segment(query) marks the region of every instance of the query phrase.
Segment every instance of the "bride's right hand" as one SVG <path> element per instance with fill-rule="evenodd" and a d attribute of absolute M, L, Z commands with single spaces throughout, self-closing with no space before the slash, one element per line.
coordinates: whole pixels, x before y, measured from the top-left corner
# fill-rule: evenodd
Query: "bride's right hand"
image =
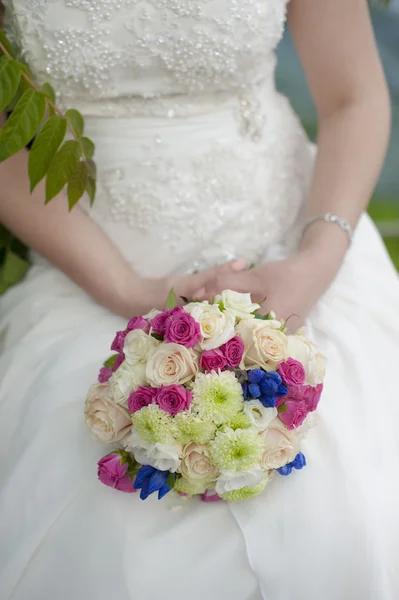
<path fill-rule="evenodd" d="M 211 284 L 224 276 L 242 271 L 246 269 L 246 264 L 240 260 L 219 265 L 191 275 L 181 276 L 173 276 L 156 279 L 140 279 L 140 292 L 138 301 L 130 311 L 135 314 L 125 315 L 129 317 L 141 314 L 144 314 L 153 308 L 164 309 L 168 293 L 173 288 L 178 300 L 185 297 L 189 300 L 193 300 L 196 291 Z"/>

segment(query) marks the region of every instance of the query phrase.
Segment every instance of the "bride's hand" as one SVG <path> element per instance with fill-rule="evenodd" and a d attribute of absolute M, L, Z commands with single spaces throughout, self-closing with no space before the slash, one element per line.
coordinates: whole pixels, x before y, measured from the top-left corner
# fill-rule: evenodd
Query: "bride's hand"
<path fill-rule="evenodd" d="M 218 280 L 223 281 L 223 277 L 228 277 L 238 273 L 246 268 L 245 262 L 238 260 L 231 262 L 216 266 L 194 274 L 185 276 L 176 276 L 154 279 L 141 279 L 138 292 L 135 299 L 134 308 L 129 307 L 130 314 L 125 316 L 131 317 L 140 314 L 144 314 L 153 308 L 163 309 L 169 292 L 173 288 L 178 300 L 182 298 L 186 298 L 190 300 L 195 298 L 195 292 L 199 289 L 205 289 L 213 281 L 213 289 L 217 289 L 217 294 L 223 290 L 214 286 Z"/>
<path fill-rule="evenodd" d="M 273 310 L 278 318 L 289 319 L 287 325 L 289 330 L 293 331 L 300 327 L 311 309 L 333 280 L 335 273 L 321 269 L 317 261 L 317 257 L 310 253 L 301 253 L 292 258 L 277 262 L 271 262 L 255 268 L 238 273 L 223 274 L 208 282 L 201 290 L 197 290 L 195 294 L 200 300 L 209 299 L 221 290 L 228 289 L 244 293 L 250 292 L 253 300 L 261 304 L 263 314 Z"/>

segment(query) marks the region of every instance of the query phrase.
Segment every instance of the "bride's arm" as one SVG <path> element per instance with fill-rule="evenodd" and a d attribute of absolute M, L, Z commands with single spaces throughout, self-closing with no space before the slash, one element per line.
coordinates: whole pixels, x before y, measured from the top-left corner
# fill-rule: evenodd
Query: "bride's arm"
<path fill-rule="evenodd" d="M 290 29 L 308 81 L 318 114 L 318 151 L 313 180 L 307 203 L 307 211 L 309 218 L 330 211 L 347 220 L 355 227 L 373 192 L 386 152 L 390 127 L 390 104 L 388 90 L 376 47 L 366 0 L 291 0 L 288 14 Z M 311 253 L 313 261 L 320 262 L 326 277 L 333 275 L 341 263 L 347 247 L 347 237 L 338 227 L 319 221 L 308 229 L 304 236 L 301 250 Z"/>
<path fill-rule="evenodd" d="M 162 307 L 171 286 L 175 287 L 177 293 L 188 297 L 210 277 L 216 274 L 242 268 L 240 264 L 220 266 L 190 277 L 155 279 L 142 279 L 137 276 L 102 229 L 77 206 L 69 213 L 66 198 L 61 195 L 45 206 L 44 201 L 45 195 L 43 183 L 39 184 L 31 195 L 29 189 L 28 174 L 28 153 L 24 150 L 4 162 L 0 163 L 0 221 L 25 243 L 54 264 L 64 272 L 92 297 L 112 311 L 128 318 L 138 314 L 143 314 L 156 305 Z M 4 122 L 5 117 L 0 112 L 0 128 Z"/>
<path fill-rule="evenodd" d="M 306 206 L 308 218 L 330 212 L 348 220 L 353 228 L 368 202 L 380 173 L 387 146 L 390 126 L 390 105 L 387 87 L 372 31 L 366 0 L 291 0 L 289 4 L 289 22 L 316 106 L 319 120 L 318 153 L 311 187 Z M 222 277 L 194 294 L 201 299 L 212 296 L 217 287 L 252 293 L 254 298 L 260 300 L 267 298 L 264 310 L 274 309 L 283 318 L 295 314 L 300 317 L 289 322 L 293 329 L 302 322 L 312 307 L 333 281 L 341 265 L 348 246 L 348 237 L 338 226 L 319 221 L 307 229 L 297 255 L 290 259 L 276 263 L 269 263 L 240 274 Z"/>

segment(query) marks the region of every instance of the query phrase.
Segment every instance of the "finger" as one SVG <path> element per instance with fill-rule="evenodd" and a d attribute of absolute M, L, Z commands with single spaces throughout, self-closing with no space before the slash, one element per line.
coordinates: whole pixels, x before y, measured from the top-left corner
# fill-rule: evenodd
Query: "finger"
<path fill-rule="evenodd" d="M 218 265 L 195 274 L 188 277 L 187 282 L 190 294 L 193 297 L 198 297 L 196 293 L 198 290 L 202 290 L 208 286 L 219 277 L 224 275 L 237 273 L 246 269 L 246 263 L 242 260 L 238 260 Z"/>

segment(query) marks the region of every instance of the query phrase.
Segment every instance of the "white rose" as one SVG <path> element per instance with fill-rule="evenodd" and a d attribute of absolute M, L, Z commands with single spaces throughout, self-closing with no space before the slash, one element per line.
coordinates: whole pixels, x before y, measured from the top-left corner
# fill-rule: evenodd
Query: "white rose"
<path fill-rule="evenodd" d="M 264 451 L 261 460 L 261 466 L 265 469 L 276 469 L 281 467 L 294 460 L 299 451 L 299 444 L 297 435 L 293 431 L 289 431 L 277 417 L 261 435 L 264 445 Z"/>
<path fill-rule="evenodd" d="M 154 387 L 158 387 L 163 385 L 182 384 L 193 378 L 197 374 L 199 367 L 199 359 L 196 352 L 181 345 L 174 343 L 162 343 L 157 349 L 148 362 L 146 366 L 146 378 L 149 384 Z"/>
<path fill-rule="evenodd" d="M 288 340 L 286 335 L 280 330 L 281 324 L 277 321 L 271 320 L 245 319 L 240 321 L 236 328 L 237 334 L 241 336 L 245 346 L 245 350 L 242 362 L 242 368 L 260 367 L 267 371 L 273 371 L 277 369 L 277 365 L 288 358 Z"/>
<path fill-rule="evenodd" d="M 302 363 L 306 373 L 305 385 L 316 386 L 324 381 L 326 369 L 326 357 L 322 354 L 320 352 L 316 345 L 308 339 L 299 335 L 288 335 L 288 356 L 295 359 Z"/>
<path fill-rule="evenodd" d="M 278 415 L 277 409 L 272 407 L 268 408 L 263 406 L 263 404 L 258 400 L 252 400 L 244 402 L 244 411 L 247 415 L 251 421 L 252 425 L 259 431 L 264 431 L 269 425 Z"/>
<path fill-rule="evenodd" d="M 118 369 L 113 374 L 109 380 L 110 394 L 116 404 L 126 404 L 131 393 L 137 390 L 138 387 L 143 385 L 146 383 L 145 370 L 145 363 L 141 362 L 131 365 L 127 364 L 125 360 Z"/>
<path fill-rule="evenodd" d="M 176 472 L 180 467 L 181 460 L 180 457 L 182 449 L 180 445 L 176 443 L 172 444 L 154 443 L 149 443 L 141 438 L 137 431 L 133 430 L 131 435 L 127 441 L 126 449 L 132 452 L 137 462 L 143 465 L 149 465 L 162 471 L 167 471 Z"/>
<path fill-rule="evenodd" d="M 231 339 L 235 336 L 235 332 L 234 328 L 235 322 L 235 316 L 229 311 L 222 312 L 216 304 L 212 305 L 206 302 L 187 304 L 184 308 L 200 325 L 203 340 L 200 345 L 203 350 L 209 350 L 217 348 Z"/>
<path fill-rule="evenodd" d="M 260 308 L 260 304 L 252 303 L 251 296 L 249 293 L 241 293 L 230 290 L 225 290 L 219 295 L 215 297 L 215 304 L 222 302 L 225 309 L 229 310 L 236 318 L 241 319 L 248 318 L 252 313 Z"/>
<path fill-rule="evenodd" d="M 129 364 L 134 364 L 138 362 L 146 362 L 152 355 L 154 353 L 160 342 L 140 329 L 129 331 L 125 338 L 123 351 L 125 355 L 125 361 Z"/>
<path fill-rule="evenodd" d="M 263 481 L 265 477 L 265 472 L 260 468 L 254 468 L 241 472 L 229 472 L 225 471 L 221 473 L 216 482 L 215 490 L 217 494 L 221 495 L 227 492 L 241 489 L 244 487 L 251 487 L 255 486 Z"/>
<path fill-rule="evenodd" d="M 85 401 L 85 420 L 91 431 L 92 438 L 104 443 L 111 443 L 120 441 L 131 431 L 132 425 L 131 419 L 129 413 L 122 407 L 114 404 L 109 395 L 109 386 L 106 382 L 105 384 L 96 384 L 91 387 Z"/>

